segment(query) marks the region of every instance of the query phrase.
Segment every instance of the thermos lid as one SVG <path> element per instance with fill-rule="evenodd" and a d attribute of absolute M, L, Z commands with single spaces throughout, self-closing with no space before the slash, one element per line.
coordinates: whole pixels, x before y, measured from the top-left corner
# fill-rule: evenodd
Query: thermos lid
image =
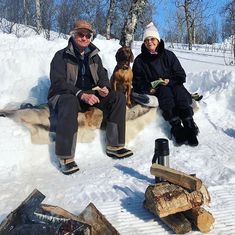
<path fill-rule="evenodd" d="M 169 143 L 167 139 L 163 138 L 158 138 L 160 139 L 156 139 L 155 142 L 155 154 L 157 154 L 161 156 L 165 156 L 169 155 Z"/>

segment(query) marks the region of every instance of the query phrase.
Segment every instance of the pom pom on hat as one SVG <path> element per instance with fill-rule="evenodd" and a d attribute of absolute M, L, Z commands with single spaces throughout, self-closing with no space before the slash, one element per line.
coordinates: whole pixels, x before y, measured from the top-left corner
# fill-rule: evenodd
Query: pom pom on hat
<path fill-rule="evenodd" d="M 148 24 L 145 28 L 143 39 L 144 40 L 147 38 L 151 37 L 156 38 L 160 43 L 160 37 L 159 33 L 157 29 L 154 25 L 152 21 L 151 23 Z"/>

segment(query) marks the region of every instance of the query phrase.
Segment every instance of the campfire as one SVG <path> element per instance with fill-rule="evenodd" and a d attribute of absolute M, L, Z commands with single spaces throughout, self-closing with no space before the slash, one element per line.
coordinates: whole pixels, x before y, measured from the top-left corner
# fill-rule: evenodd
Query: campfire
<path fill-rule="evenodd" d="M 36 189 L 21 203 L 21 205 L 7 216 L 0 225 L 0 235 L 26 235 L 24 234 L 32 235 L 102 235 L 107 235 L 111 234 L 115 235 L 119 235 L 118 232 L 92 203 L 89 204 L 79 216 L 74 215 L 67 211 L 59 207 L 43 204 L 41 204 L 45 197 L 41 192 Z"/>

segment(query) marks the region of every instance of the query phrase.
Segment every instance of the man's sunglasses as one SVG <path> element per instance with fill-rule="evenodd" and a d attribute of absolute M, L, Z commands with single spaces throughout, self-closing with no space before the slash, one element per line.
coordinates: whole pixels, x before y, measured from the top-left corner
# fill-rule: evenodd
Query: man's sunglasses
<path fill-rule="evenodd" d="M 93 34 L 89 33 L 76 32 L 72 35 L 74 35 L 74 37 L 78 37 L 81 38 L 86 37 L 84 38 L 89 39 L 93 36 L 91 35 Z"/>

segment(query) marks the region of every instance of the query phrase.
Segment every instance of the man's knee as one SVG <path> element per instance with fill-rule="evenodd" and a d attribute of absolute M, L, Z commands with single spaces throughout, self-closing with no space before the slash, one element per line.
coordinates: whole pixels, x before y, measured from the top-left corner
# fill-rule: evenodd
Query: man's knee
<path fill-rule="evenodd" d="M 109 96 L 110 94 L 110 99 L 116 102 L 116 103 L 120 103 L 124 105 L 126 104 L 126 100 L 125 96 L 122 92 L 118 91 L 110 91 Z"/>
<path fill-rule="evenodd" d="M 71 112 L 71 111 L 76 113 L 77 112 L 79 111 L 79 105 L 78 98 L 75 96 L 71 94 L 64 94 L 60 96 L 58 100 L 58 109 L 60 109 L 67 110 Z"/>
<path fill-rule="evenodd" d="M 67 103 L 76 104 L 78 101 L 77 97 L 71 94 L 63 94 L 59 96 L 58 102 L 59 104 L 63 103 Z"/>

